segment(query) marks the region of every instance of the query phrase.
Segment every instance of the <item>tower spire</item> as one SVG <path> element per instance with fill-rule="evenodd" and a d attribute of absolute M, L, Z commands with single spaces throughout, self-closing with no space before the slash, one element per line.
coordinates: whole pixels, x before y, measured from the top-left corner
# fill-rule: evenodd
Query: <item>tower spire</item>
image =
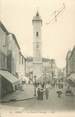
<path fill-rule="evenodd" d="M 37 9 L 36 17 L 37 16 L 39 16 L 39 13 Z"/>
<path fill-rule="evenodd" d="M 39 12 L 37 11 L 35 16 L 34 16 L 32 20 L 33 28 L 33 77 L 36 76 L 36 78 L 40 78 L 42 75 L 42 46 L 41 48 L 42 42 L 41 37 L 42 33 L 41 35 L 42 20 L 40 16 L 39 17 Z"/>

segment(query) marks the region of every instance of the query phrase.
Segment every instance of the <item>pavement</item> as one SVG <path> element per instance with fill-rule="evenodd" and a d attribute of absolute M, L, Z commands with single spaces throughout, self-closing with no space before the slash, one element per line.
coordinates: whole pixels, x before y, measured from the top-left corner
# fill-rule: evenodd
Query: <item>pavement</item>
<path fill-rule="evenodd" d="M 8 102 L 6 103 L 13 101 L 17 101 L 26 100 L 30 99 L 35 98 L 34 95 L 34 86 L 31 84 L 26 84 L 22 86 L 22 89 L 18 90 L 17 90 L 14 92 L 10 94 L 9 94 L 2 99 L 1 102 L 5 103 Z"/>
<path fill-rule="evenodd" d="M 58 112 L 65 111 L 63 112 L 70 111 L 68 112 L 75 111 L 75 96 L 65 96 L 64 93 L 62 94 L 60 98 L 57 96 L 56 90 L 57 89 L 53 88 L 52 89 L 51 88 L 49 92 L 49 96 L 48 100 L 46 100 L 46 96 L 44 94 L 44 98 L 41 102 L 41 100 L 36 100 L 38 99 L 34 98 L 27 100 L 13 102 L 7 103 L 2 104 L 2 105 L 1 109 L 3 106 L 4 110 L 5 110 L 9 111 L 9 107 L 11 112 L 13 111 L 14 112 Z"/>
<path fill-rule="evenodd" d="M 53 112 L 51 113 L 58 112 L 62 112 L 60 111 L 64 112 L 68 112 L 66 111 L 70 112 L 74 111 L 75 113 L 75 96 L 67 96 L 64 94 L 64 90 L 63 93 L 60 98 L 58 97 L 56 92 L 56 88 L 50 88 L 49 92 L 49 96 L 48 100 L 46 100 L 46 96 L 44 94 L 44 99 L 42 100 L 37 100 L 34 96 L 34 87 L 31 85 L 27 85 L 29 86 L 24 86 L 25 91 L 24 89 L 25 94 L 23 93 L 22 95 L 22 92 L 19 94 L 18 95 L 16 94 L 19 100 L 20 96 L 22 98 L 20 99 L 25 99 L 27 100 L 17 101 L 12 101 L 9 103 L 2 103 L 1 108 L 0 106 L 0 111 L 4 111 L 4 112 L 6 111 L 11 112 L 15 113 L 14 112 L 18 113 L 27 112 Z M 30 94 L 31 90 L 33 93 L 33 95 L 32 94 L 31 92 Z M 31 98 L 31 97 L 31 95 L 34 97 Z M 27 98 L 25 98 L 26 96 Z M 29 100 L 30 97 L 31 99 L 30 98 Z"/>

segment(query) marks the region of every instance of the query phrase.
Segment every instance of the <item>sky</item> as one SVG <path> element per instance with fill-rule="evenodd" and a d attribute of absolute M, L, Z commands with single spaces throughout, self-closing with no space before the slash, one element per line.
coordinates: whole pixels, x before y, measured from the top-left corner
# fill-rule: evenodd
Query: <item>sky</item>
<path fill-rule="evenodd" d="M 29 56 L 33 56 L 33 29 L 32 20 L 37 11 L 38 10 L 43 22 L 42 31 L 42 55 L 43 57 L 47 57 L 55 59 L 56 61 L 57 66 L 62 68 L 64 67 L 66 63 L 65 58 L 66 60 L 66 55 L 69 49 L 73 50 L 72 49 L 75 44 L 75 31 L 74 33 L 75 27 L 75 0 L 0 0 L 0 19 L 3 23 L 9 32 L 14 33 L 20 46 L 22 52 L 25 57 Z M 65 4 L 65 8 L 63 12 L 57 17 L 57 22 L 54 21 L 47 25 L 46 23 L 54 16 L 53 12 L 56 10 L 58 10 L 63 7 L 62 6 L 63 2 Z"/>

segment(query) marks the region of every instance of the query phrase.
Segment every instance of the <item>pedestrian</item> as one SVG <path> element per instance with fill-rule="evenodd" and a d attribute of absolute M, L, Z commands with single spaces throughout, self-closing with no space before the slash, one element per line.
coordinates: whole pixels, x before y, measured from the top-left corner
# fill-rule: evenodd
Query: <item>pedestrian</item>
<path fill-rule="evenodd" d="M 40 90 L 42 87 L 40 83 L 38 83 L 37 92 L 37 99 L 40 100 L 41 98 L 41 94 Z"/>
<path fill-rule="evenodd" d="M 42 88 L 46 87 L 45 86 L 45 83 L 43 81 Z"/>
<path fill-rule="evenodd" d="M 40 100 L 43 100 L 43 88 L 41 88 L 40 91 Z"/>
<path fill-rule="evenodd" d="M 57 91 L 58 97 L 61 97 L 62 91 L 58 90 L 60 91 Z"/>
<path fill-rule="evenodd" d="M 39 101 L 40 97 L 40 88 L 38 88 L 37 91 L 37 98 Z"/>
<path fill-rule="evenodd" d="M 46 98 L 48 101 L 49 92 L 48 88 L 46 88 L 45 91 Z"/>
<path fill-rule="evenodd" d="M 50 88 L 49 84 L 46 84 L 45 89 L 45 93 L 47 101 L 48 100 L 49 94 L 49 86 Z"/>

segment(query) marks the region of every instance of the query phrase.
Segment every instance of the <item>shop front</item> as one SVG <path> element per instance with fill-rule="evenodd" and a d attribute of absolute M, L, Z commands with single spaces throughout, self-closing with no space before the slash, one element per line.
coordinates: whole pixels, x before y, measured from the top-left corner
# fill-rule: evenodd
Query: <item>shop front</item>
<path fill-rule="evenodd" d="M 10 73 L 8 71 L 0 70 L 0 99 L 8 94 L 14 92 L 12 91 L 16 91 L 16 89 L 18 89 L 19 84 L 19 80 L 14 76 Z"/>

